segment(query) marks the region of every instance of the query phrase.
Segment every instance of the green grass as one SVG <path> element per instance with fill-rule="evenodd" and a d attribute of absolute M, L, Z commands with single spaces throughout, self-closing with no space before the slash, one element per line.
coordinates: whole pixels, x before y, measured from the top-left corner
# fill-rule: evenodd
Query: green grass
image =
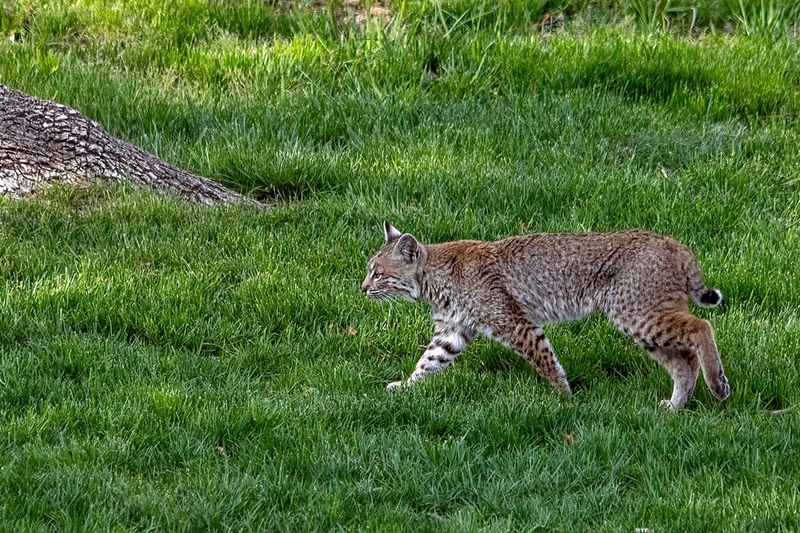
<path fill-rule="evenodd" d="M 675 0 L 670 27 L 650 24 L 640 2 L 393 2 L 394 23 L 360 28 L 339 11 L 259 2 L 52 1 L 10 2 L 0 9 L 0 30 L 20 37 L 0 44 L 0 83 L 77 107 L 110 130 L 174 163 L 270 201 L 273 208 L 203 208 L 128 188 L 49 191 L 30 201 L 0 200 L 0 516 L 0 530 L 28 529 L 469 530 L 795 530 L 799 529 L 800 289 L 796 265 L 800 252 L 800 59 L 790 10 L 775 2 L 741 4 L 762 16 L 748 19 L 723 0 L 700 3 L 692 33 Z M 721 405 L 700 382 L 689 411 L 671 415 L 656 408 L 672 389 L 666 373 L 601 318 L 546 327 L 577 393 L 561 399 L 522 362 L 494 343 L 479 340 L 448 372 L 401 394 L 386 394 L 385 384 L 409 374 L 432 329 L 426 309 L 400 302 L 380 306 L 358 293 L 366 261 L 381 241 L 384 217 L 427 242 L 464 238 L 490 239 L 526 231 L 607 230 L 640 227 L 675 236 L 695 249 L 710 283 L 725 293 L 725 307 L 697 313 L 713 323 L 734 393 Z M 565 28 L 542 33 L 532 27 L 544 12 L 562 8 L 567 12 Z"/>

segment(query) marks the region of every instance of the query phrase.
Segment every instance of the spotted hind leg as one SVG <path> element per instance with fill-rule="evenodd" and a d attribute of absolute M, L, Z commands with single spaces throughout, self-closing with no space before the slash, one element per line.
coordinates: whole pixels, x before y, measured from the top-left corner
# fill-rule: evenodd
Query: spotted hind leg
<path fill-rule="evenodd" d="M 666 369 L 673 381 L 673 391 L 670 399 L 661 401 L 661 405 L 669 409 L 682 409 L 692 397 L 696 382 L 699 366 L 699 359 L 693 351 L 686 349 L 682 350 L 656 347 L 647 347 L 646 349 L 650 355 Z"/>
<path fill-rule="evenodd" d="M 730 387 L 724 372 L 710 323 L 692 315 L 687 311 L 680 309 L 674 309 L 651 314 L 634 326 L 628 321 L 612 315 L 612 319 L 619 329 L 631 336 L 638 344 L 646 349 L 663 365 L 673 378 L 676 388 L 670 401 L 673 408 L 683 407 L 690 397 L 694 387 L 688 385 L 693 366 L 698 366 L 702 370 L 705 382 L 714 396 L 722 401 L 730 395 Z M 689 356 L 682 357 L 687 351 Z"/>

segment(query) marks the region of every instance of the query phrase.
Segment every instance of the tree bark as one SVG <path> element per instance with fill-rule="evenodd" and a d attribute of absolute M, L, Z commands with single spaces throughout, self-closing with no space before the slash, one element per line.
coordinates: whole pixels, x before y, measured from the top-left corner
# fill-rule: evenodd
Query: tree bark
<path fill-rule="evenodd" d="M 44 186 L 55 183 L 78 184 L 108 182 L 125 182 L 175 194 L 190 201 L 209 204 L 258 203 L 253 200 L 202 177 L 180 169 L 127 142 L 111 136 L 98 123 L 91 120 L 75 109 L 28 95 L 0 84 L 0 194 L 21 198 L 31 195 Z"/>

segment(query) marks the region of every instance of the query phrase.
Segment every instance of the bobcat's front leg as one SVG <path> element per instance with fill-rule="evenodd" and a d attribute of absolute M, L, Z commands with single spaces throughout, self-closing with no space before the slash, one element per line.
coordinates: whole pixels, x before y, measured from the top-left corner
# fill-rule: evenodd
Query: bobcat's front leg
<path fill-rule="evenodd" d="M 413 373 L 407 380 L 392 382 L 386 387 L 390 390 L 401 388 L 421 379 L 431 373 L 440 372 L 450 365 L 475 337 L 475 333 L 469 330 L 441 320 L 435 320 L 435 332 L 432 340 L 419 360 Z"/>
<path fill-rule="evenodd" d="M 495 329 L 495 337 L 502 343 L 516 352 L 520 356 L 529 362 L 543 378 L 547 379 L 559 393 L 567 395 L 571 394 L 571 389 L 567 380 L 566 375 L 541 327 L 529 322 L 524 316 L 518 315 L 514 324 L 503 324 Z"/>

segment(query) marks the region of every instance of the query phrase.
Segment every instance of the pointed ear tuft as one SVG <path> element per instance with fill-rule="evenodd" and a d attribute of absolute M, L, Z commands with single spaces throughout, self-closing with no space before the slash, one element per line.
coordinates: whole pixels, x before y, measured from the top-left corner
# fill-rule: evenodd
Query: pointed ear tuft
<path fill-rule="evenodd" d="M 414 263 L 419 256 L 420 250 L 420 245 L 416 239 L 410 234 L 403 234 L 399 239 L 394 249 L 394 253 L 399 255 L 408 263 Z"/>
<path fill-rule="evenodd" d="M 384 230 L 385 240 L 387 242 L 400 238 L 402 234 L 387 221 L 384 221 L 383 226 Z"/>

